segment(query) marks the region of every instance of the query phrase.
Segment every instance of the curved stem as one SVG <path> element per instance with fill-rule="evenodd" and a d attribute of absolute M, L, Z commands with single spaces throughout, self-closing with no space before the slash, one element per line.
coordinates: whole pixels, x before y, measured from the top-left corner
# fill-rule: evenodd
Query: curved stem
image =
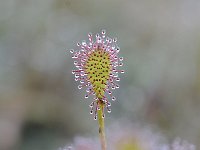
<path fill-rule="evenodd" d="M 100 110 L 98 110 L 98 118 L 99 130 L 99 134 L 101 145 L 102 150 L 106 150 L 106 142 L 105 131 L 104 122 L 104 118 L 101 116 L 103 116 L 104 104 L 103 102 L 100 102 L 99 106 L 100 104 Z"/>

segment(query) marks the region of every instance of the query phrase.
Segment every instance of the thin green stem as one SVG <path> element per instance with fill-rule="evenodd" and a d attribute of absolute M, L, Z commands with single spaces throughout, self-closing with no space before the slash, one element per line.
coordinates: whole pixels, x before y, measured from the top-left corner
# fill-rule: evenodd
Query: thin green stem
<path fill-rule="evenodd" d="M 101 145 L 102 150 L 106 150 L 106 142 L 105 131 L 104 122 L 104 118 L 102 117 L 103 115 L 104 103 L 102 102 L 100 102 L 100 110 L 98 110 L 98 118 L 99 130 L 99 134 Z"/>

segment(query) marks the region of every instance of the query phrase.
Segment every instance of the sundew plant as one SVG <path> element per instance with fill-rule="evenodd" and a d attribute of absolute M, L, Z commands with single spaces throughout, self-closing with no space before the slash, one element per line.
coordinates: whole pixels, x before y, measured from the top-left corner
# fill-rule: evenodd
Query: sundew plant
<path fill-rule="evenodd" d="M 75 81 L 81 82 L 78 86 L 79 89 L 86 88 L 86 93 L 85 98 L 87 98 L 91 95 L 94 95 L 94 99 L 89 106 L 90 106 L 90 113 L 95 115 L 94 116 L 95 121 L 98 119 L 99 128 L 99 132 L 102 150 L 106 150 L 106 141 L 104 128 L 105 108 L 109 114 L 111 111 L 111 107 L 110 109 L 111 104 L 110 100 L 115 101 L 116 99 L 112 94 L 112 90 L 119 88 L 119 84 L 116 83 L 121 80 L 118 75 L 120 73 L 124 73 L 124 70 L 119 70 L 118 67 L 123 65 L 122 60 L 123 62 L 123 57 L 119 57 L 118 54 L 120 52 L 120 48 L 117 45 L 117 38 L 111 38 L 105 35 L 107 31 L 102 30 L 101 34 L 97 33 L 96 35 L 92 35 L 92 33 L 88 33 L 88 41 L 83 40 L 81 43 L 77 43 L 78 50 L 71 49 L 70 52 L 72 53 L 76 70 L 72 70 L 72 72 L 75 76 Z"/>

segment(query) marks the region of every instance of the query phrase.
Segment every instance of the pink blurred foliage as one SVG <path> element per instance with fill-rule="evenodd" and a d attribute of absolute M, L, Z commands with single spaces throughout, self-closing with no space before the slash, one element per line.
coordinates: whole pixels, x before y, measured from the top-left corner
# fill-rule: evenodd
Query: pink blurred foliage
<path fill-rule="evenodd" d="M 162 134 L 158 132 L 154 131 L 149 127 L 144 127 L 138 124 L 134 125 L 127 123 L 117 123 L 110 126 L 107 130 L 107 140 L 108 150 L 196 150 L 196 149 L 195 145 L 191 144 L 185 140 L 181 140 L 181 138 L 175 138 L 175 140 L 171 142 L 169 142 L 167 138 Z M 97 137 L 93 138 L 76 137 L 71 147 L 68 147 L 64 149 L 61 148 L 60 150 L 100 150 L 100 144 Z"/>

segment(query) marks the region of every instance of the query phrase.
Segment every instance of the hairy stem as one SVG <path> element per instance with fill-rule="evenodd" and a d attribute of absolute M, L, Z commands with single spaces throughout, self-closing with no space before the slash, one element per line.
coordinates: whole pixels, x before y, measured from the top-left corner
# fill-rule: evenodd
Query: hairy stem
<path fill-rule="evenodd" d="M 102 102 L 100 102 L 100 110 L 98 110 L 98 118 L 99 130 L 99 134 L 101 145 L 102 150 L 106 150 L 106 140 L 105 133 L 104 122 L 104 118 L 102 117 L 103 115 L 104 103 Z"/>

